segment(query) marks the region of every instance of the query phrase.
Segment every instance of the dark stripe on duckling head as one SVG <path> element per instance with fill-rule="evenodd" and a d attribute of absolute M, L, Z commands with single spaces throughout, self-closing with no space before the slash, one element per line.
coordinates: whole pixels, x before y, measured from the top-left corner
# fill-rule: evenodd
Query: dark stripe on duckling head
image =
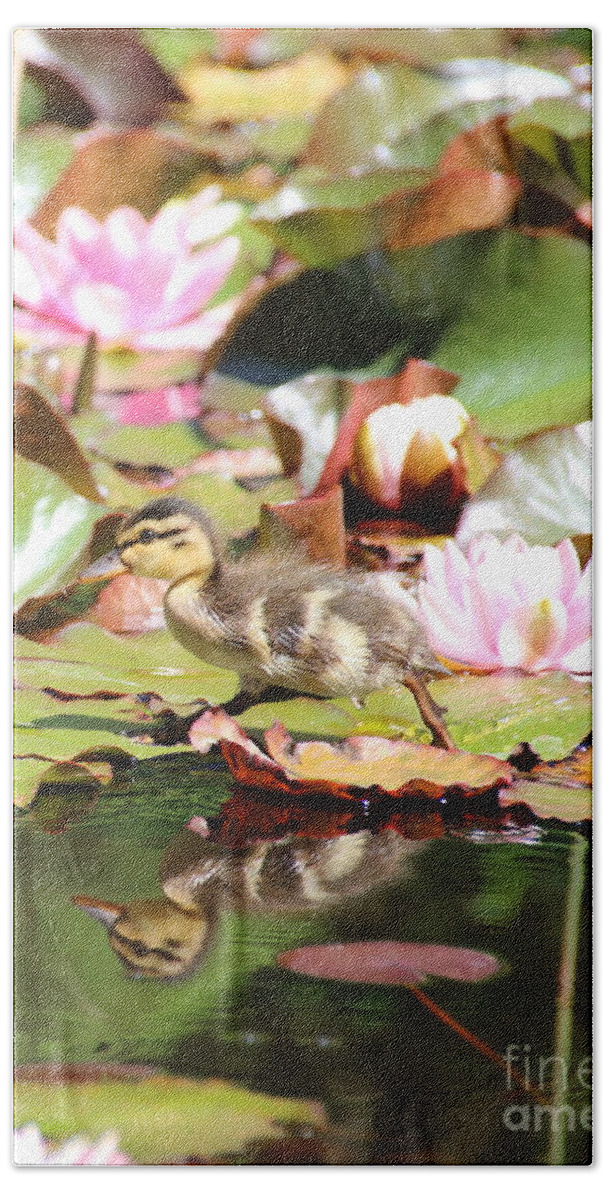
<path fill-rule="evenodd" d="M 175 962 L 181 961 L 180 957 L 163 948 L 149 946 L 139 940 L 133 940 L 113 930 L 110 941 L 117 941 L 130 949 L 136 958 L 141 958 L 150 955 L 156 956 L 164 961 Z"/>
<path fill-rule="evenodd" d="M 119 549 L 122 550 L 137 544 L 147 544 L 156 540 L 160 540 L 187 533 L 189 528 L 179 527 L 174 527 L 167 530 L 157 531 L 150 528 L 145 528 L 135 537 L 129 540 L 122 540 L 117 543 Z"/>

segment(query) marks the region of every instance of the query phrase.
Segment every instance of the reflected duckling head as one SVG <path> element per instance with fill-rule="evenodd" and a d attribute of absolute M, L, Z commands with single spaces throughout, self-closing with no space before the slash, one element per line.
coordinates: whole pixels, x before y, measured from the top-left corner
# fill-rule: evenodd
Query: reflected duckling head
<path fill-rule="evenodd" d="M 197 969 L 209 945 L 215 925 L 214 914 L 195 907 L 185 909 L 165 897 L 115 904 L 85 896 L 75 896 L 72 902 L 107 928 L 110 947 L 125 966 L 130 978 L 172 981 L 186 977 Z"/>

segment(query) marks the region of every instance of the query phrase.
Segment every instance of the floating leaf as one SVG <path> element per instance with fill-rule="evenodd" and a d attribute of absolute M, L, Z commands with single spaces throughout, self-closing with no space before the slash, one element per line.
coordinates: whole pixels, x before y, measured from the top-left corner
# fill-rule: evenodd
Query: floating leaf
<path fill-rule="evenodd" d="M 236 677 L 233 673 L 210 666 L 190 654 L 167 632 L 159 630 L 133 638 L 119 637 L 91 624 L 80 623 L 59 632 L 50 644 L 44 645 L 19 638 L 16 643 L 18 681 L 23 687 L 40 688 L 51 687 L 67 693 L 86 694 L 102 689 L 130 695 L 155 692 L 168 701 L 208 700 L 213 703 L 224 702 L 233 696 L 236 690 Z"/>
<path fill-rule="evenodd" d="M 537 239 L 510 232 L 498 233 L 469 296 L 466 311 L 447 332 L 433 351 L 434 362 L 461 375 L 456 394 L 478 419 L 482 434 L 493 437 L 518 438 L 561 424 L 569 425 L 588 420 L 591 400 L 590 318 L 590 260 L 588 247 L 573 239 L 550 236 Z"/>
<path fill-rule="evenodd" d="M 569 80 L 557 72 L 522 63 L 508 61 L 503 58 L 472 58 L 468 56 L 443 63 L 440 72 L 441 76 L 452 84 L 454 99 L 460 102 L 479 103 L 490 100 L 508 100 L 513 109 L 537 99 L 572 95 L 573 87 Z"/>
<path fill-rule="evenodd" d="M 471 949 L 442 945 L 383 941 L 305 946 L 279 955 L 277 959 L 280 965 L 296 972 L 319 978 L 355 983 L 397 986 L 423 982 L 430 976 L 465 982 L 479 982 L 499 972 L 501 962 L 492 955 Z"/>
<path fill-rule="evenodd" d="M 17 796 L 28 799 L 45 771 L 52 765 L 71 766 L 75 763 L 91 772 L 91 763 L 112 763 L 116 760 L 155 757 L 166 752 L 164 747 L 154 742 L 149 720 L 136 696 L 112 692 L 94 691 L 96 680 L 90 679 L 91 693 L 82 695 L 61 692 L 49 681 L 45 687 L 44 671 L 39 671 L 38 688 L 21 686 L 17 689 L 15 704 L 15 763 Z M 20 683 L 22 672 L 18 669 Z"/>
<path fill-rule="evenodd" d="M 521 804 L 526 806 L 539 820 L 555 819 L 570 823 L 574 823 L 592 820 L 592 792 L 590 788 L 568 787 L 545 783 L 521 781 L 516 782 L 508 792 L 500 794 L 500 802 L 505 810 Z"/>
<path fill-rule="evenodd" d="M 61 126 L 46 124 L 35 129 L 21 130 L 15 140 L 13 161 L 15 222 L 29 218 L 39 205 L 45 194 L 57 181 L 62 172 L 67 168 L 75 153 L 73 132 Z"/>
<path fill-rule="evenodd" d="M 134 125 L 151 123 L 161 115 L 167 101 L 179 98 L 180 93 L 146 50 L 134 31 L 123 28 L 41 28 L 23 31 L 22 48 L 27 59 L 54 72 L 76 89 L 87 102 L 95 116 L 102 120 Z"/>
<path fill-rule="evenodd" d="M 89 750 L 70 759 L 15 758 L 15 805 L 20 808 L 30 807 L 36 827 L 48 833 L 61 833 L 94 810 L 103 786 L 109 784 L 116 775 L 132 767 L 134 757 L 115 747 L 110 746 Z M 46 765 L 53 760 L 53 766 Z"/>
<path fill-rule="evenodd" d="M 241 785 L 296 795 L 325 793 L 341 799 L 361 799 L 360 791 L 367 788 L 374 799 L 390 796 L 407 797 L 437 801 L 448 791 L 469 797 L 508 784 L 513 775 L 510 766 L 495 758 L 439 749 L 431 746 L 371 737 L 355 737 L 337 745 L 315 742 L 292 744 L 287 730 L 277 721 L 264 736 L 269 754 L 264 754 L 244 734 L 240 727 L 220 709 L 205 712 L 190 728 L 190 742 L 204 754 L 217 739 L 229 769 Z"/>
<path fill-rule="evenodd" d="M 327 366 L 341 373 L 365 368 L 404 340 L 405 332 L 402 320 L 383 279 L 382 285 L 365 259 L 355 259 L 341 264 L 332 271 L 319 269 L 307 270 L 271 288 L 252 303 L 251 309 L 233 321 L 217 345 L 214 366 L 217 371 L 259 386 L 274 387 Z"/>
<path fill-rule="evenodd" d="M 376 181 L 373 173 L 360 180 L 319 181 L 299 186 L 297 177 L 254 213 L 256 223 L 285 250 L 309 266 L 327 266 L 375 249 L 399 250 L 409 246 L 421 246 L 466 232 L 503 225 L 513 210 L 521 190 L 517 178 L 490 171 L 453 171 L 431 181 L 420 172 L 406 174 L 386 173 Z"/>
<path fill-rule="evenodd" d="M 301 547 L 312 561 L 329 563 L 339 568 L 345 567 L 346 558 L 346 534 L 344 522 L 343 495 L 341 487 L 336 487 L 320 496 L 308 497 L 273 505 L 263 503 L 260 514 L 259 541 L 261 549 L 275 549 Z"/>
<path fill-rule="evenodd" d="M 25 458 L 51 470 L 74 490 L 86 499 L 92 501 L 102 501 L 103 497 L 92 473 L 90 466 L 60 413 L 34 388 L 19 382 L 15 388 L 14 400 L 15 426 L 15 449 Z"/>
<path fill-rule="evenodd" d="M 160 64 L 165 71 L 175 76 L 191 59 L 210 53 L 215 47 L 218 33 L 211 29 L 149 27 L 137 30 L 139 38 Z"/>
<path fill-rule="evenodd" d="M 567 166 L 567 172 L 575 181 L 585 196 L 590 197 L 591 190 L 591 110 L 581 105 L 577 99 L 573 97 L 538 100 L 510 118 L 509 131 L 517 142 L 533 151 L 562 172 Z"/>
<path fill-rule="evenodd" d="M 555 545 L 564 538 L 591 533 L 591 427 L 588 422 L 568 428 L 549 431 L 531 438 L 507 455 L 492 477 L 465 507 L 457 532 L 457 541 L 464 546 L 478 533 L 489 532 L 500 534 L 519 533 L 531 544 Z"/>
<path fill-rule="evenodd" d="M 204 61 L 187 66 L 179 75 L 179 84 L 190 101 L 186 116 L 203 124 L 211 124 L 217 121 L 248 121 L 318 112 L 333 93 L 340 90 L 348 80 L 349 74 L 337 59 L 325 52 L 303 55 L 286 64 L 250 72 Z"/>
<path fill-rule="evenodd" d="M 306 162 L 321 166 L 334 173 L 345 173 L 353 168 L 366 169 L 399 165 L 394 147 L 433 116 L 448 107 L 452 93 L 449 85 L 434 77 L 404 66 L 392 64 L 380 67 L 369 65 L 357 73 L 353 80 L 326 104 L 318 119 L 306 151 Z"/>
<path fill-rule="evenodd" d="M 14 628 L 16 633 L 30 639 L 45 639 L 64 626 L 83 618 L 91 609 L 104 586 L 109 586 L 100 581 L 83 584 L 78 583 L 69 585 L 58 592 L 31 597 L 22 604 L 15 615 Z"/>
<path fill-rule="evenodd" d="M 205 160 L 184 142 L 151 129 L 133 129 L 117 133 L 102 130 L 86 136 L 81 143 L 73 160 L 59 178 L 36 212 L 33 223 L 40 233 L 47 237 L 54 236 L 57 220 L 66 205 L 81 206 L 99 219 L 104 219 L 117 206 L 130 205 L 149 218 L 171 197 L 182 191 L 201 169 Z"/>
<path fill-rule="evenodd" d="M 524 761 L 531 756 L 530 747 L 522 746 L 519 752 L 511 756 L 510 760 L 522 773 L 509 791 L 498 794 L 500 803 L 507 811 L 520 804 L 525 805 L 537 817 L 543 819 L 558 819 L 565 822 L 576 822 L 592 820 L 592 751 L 589 737 L 567 757 L 547 762 L 534 755 L 535 761 L 530 768 Z"/>
<path fill-rule="evenodd" d="M 449 58 L 465 56 L 498 55 L 508 50 L 508 42 L 505 30 L 489 28 L 345 28 L 277 28 L 237 31 L 246 34 L 257 33 L 250 43 L 256 62 L 267 62 L 291 57 L 295 54 L 317 47 L 328 47 L 343 56 L 382 62 L 386 60 L 433 66 Z"/>
<path fill-rule="evenodd" d="M 254 1139 L 275 1138 L 282 1122 L 320 1129 L 325 1123 L 323 1109 L 317 1102 L 272 1096 L 242 1088 L 220 1079 L 201 1080 L 156 1073 L 153 1068 L 99 1064 L 51 1065 L 42 1063 L 17 1069 L 15 1089 L 15 1124 L 36 1123 L 45 1137 L 57 1140 L 80 1134 L 96 1139 L 110 1127 L 117 1132 L 121 1149 L 138 1164 L 177 1163 L 239 1149 Z"/>
<path fill-rule="evenodd" d="M 100 506 L 77 494 L 53 472 L 40 465 L 17 456 L 15 464 L 15 567 L 14 574 L 15 596 L 17 604 L 33 594 L 59 587 L 64 580 L 72 578 L 100 513 Z"/>
<path fill-rule="evenodd" d="M 554 131 L 536 124 L 536 106 L 532 105 L 510 118 L 503 114 L 460 133 L 446 147 L 439 164 L 440 174 L 462 171 L 498 171 L 519 177 L 522 191 L 514 219 L 518 226 L 542 229 L 553 227 L 585 236 L 585 230 L 578 227 L 575 211 L 590 194 L 589 180 L 585 180 L 585 152 L 587 157 L 587 175 L 590 170 L 591 141 L 589 115 L 573 100 L 542 101 L 550 113 L 552 105 L 572 106 L 574 118 L 570 123 L 573 133 L 580 130 L 579 118 L 586 122 L 586 137 L 582 137 L 576 161 L 574 148 L 576 144 L 555 136 Z M 560 124 L 566 129 L 567 119 Z M 532 124 L 527 125 L 528 113 Z"/>
<path fill-rule="evenodd" d="M 171 469 L 155 464 L 140 464 L 113 460 L 107 456 L 103 456 L 119 474 L 134 484 L 155 491 L 161 491 L 173 488 L 182 480 L 191 476 L 202 475 L 219 476 L 228 479 L 244 480 L 261 478 L 268 480 L 282 475 L 281 462 L 269 448 L 262 446 L 254 446 L 247 449 L 219 449 L 204 453 L 183 466 Z"/>
<path fill-rule="evenodd" d="M 480 676 L 462 674 L 430 681 L 429 688 L 434 700 L 446 710 L 445 718 L 450 734 L 459 747 L 475 754 L 488 754 L 508 758 L 518 743 L 528 742 L 545 760 L 567 756 L 587 735 L 591 722 L 590 685 L 559 673 L 533 677 L 502 671 L 492 675 Z M 266 730 L 274 720 L 280 720 L 295 734 L 321 737 L 376 736 L 421 741 L 425 733 L 414 699 L 406 689 L 370 693 L 358 709 L 347 698 L 325 702 L 309 698 L 255 705 L 240 717 L 241 726 L 249 730 Z"/>
<path fill-rule="evenodd" d="M 447 708 L 448 727 L 457 744 L 477 753 L 486 752 L 508 756 L 519 742 L 527 742 L 544 758 L 556 758 L 567 755 L 587 735 L 590 725 L 591 713 L 589 684 L 559 673 L 527 677 L 513 672 L 502 671 L 486 676 L 463 675 L 434 681 L 430 690 L 436 702 Z"/>

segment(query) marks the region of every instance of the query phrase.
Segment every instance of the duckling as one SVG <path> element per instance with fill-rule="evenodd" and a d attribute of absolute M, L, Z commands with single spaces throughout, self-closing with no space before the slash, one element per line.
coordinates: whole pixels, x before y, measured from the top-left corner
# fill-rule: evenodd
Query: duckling
<path fill-rule="evenodd" d="M 412 691 L 434 744 L 450 749 L 454 746 L 442 720 L 442 710 L 434 703 L 422 679 L 423 673 L 440 669 L 413 612 L 411 598 L 399 585 L 369 574 L 339 571 L 323 564 L 312 563 L 296 550 L 276 552 L 253 551 L 234 563 L 224 559 L 210 518 L 194 504 L 178 498 L 163 498 L 149 504 L 124 522 L 117 537 L 115 551 L 86 571 L 84 578 L 109 576 L 123 570 L 170 581 L 164 602 L 167 625 L 177 640 L 195 655 L 209 663 L 238 672 L 242 690 L 226 709 L 234 716 L 256 701 L 288 693 L 328 698 L 348 696 L 360 702 L 372 690 L 404 685 Z"/>
<path fill-rule="evenodd" d="M 424 842 L 409 842 L 391 829 L 378 834 L 365 830 L 328 839 L 310 838 L 294 835 L 236 850 L 226 848 L 188 828 L 181 830 L 162 858 L 160 873 L 163 896 L 122 903 L 110 902 L 83 895 L 73 897 L 73 903 L 106 927 L 111 948 L 132 978 L 171 982 L 187 978 L 199 969 L 212 946 L 222 910 L 233 910 L 243 913 L 273 912 L 286 914 L 323 909 L 392 881 L 407 867 L 407 860 L 423 848 Z"/>

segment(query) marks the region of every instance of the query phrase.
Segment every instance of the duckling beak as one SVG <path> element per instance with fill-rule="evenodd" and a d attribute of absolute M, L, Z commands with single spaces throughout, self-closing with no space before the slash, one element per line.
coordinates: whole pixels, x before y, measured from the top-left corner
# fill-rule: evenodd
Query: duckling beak
<path fill-rule="evenodd" d="M 110 579 L 129 570 L 120 559 L 118 550 L 116 549 L 101 557 L 85 568 L 78 579 L 78 583 L 97 582 L 104 579 Z"/>

